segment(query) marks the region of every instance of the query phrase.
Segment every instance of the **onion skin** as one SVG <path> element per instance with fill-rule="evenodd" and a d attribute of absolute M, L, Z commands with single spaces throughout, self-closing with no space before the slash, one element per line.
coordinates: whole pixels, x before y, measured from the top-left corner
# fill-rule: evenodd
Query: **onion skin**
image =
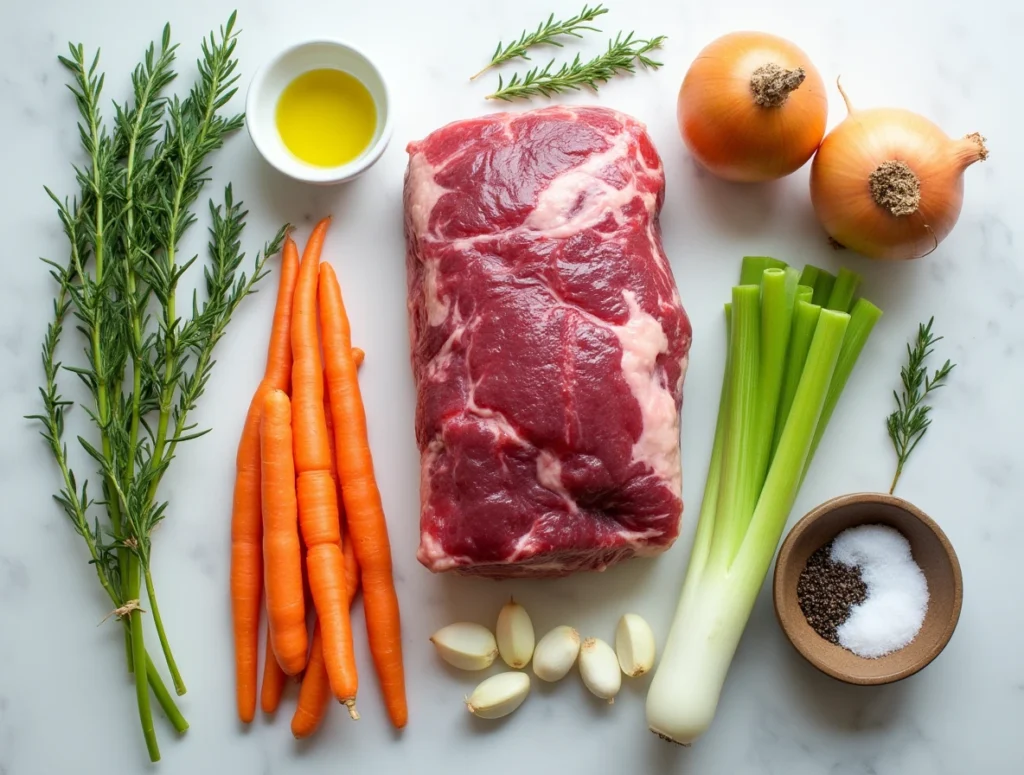
<path fill-rule="evenodd" d="M 931 121 L 908 110 L 889 108 L 853 110 L 847 101 L 849 116 L 825 137 L 812 164 L 810 182 L 811 198 L 817 217 L 830 236 L 841 245 L 871 258 L 890 260 L 907 260 L 926 256 L 950 233 L 961 212 L 964 191 L 963 172 L 968 166 L 987 157 L 987 151 L 979 134 L 953 140 Z M 918 178 L 920 189 L 920 201 L 916 213 L 895 216 L 873 200 L 869 185 L 870 175 L 885 161 L 903 161 Z"/>
<path fill-rule="evenodd" d="M 688 70 L 678 95 L 677 116 L 682 139 L 696 160 L 717 177 L 736 182 L 758 182 L 776 179 L 794 172 L 808 161 L 820 143 L 825 131 L 827 116 L 827 95 L 820 74 L 802 50 L 783 38 L 760 32 L 736 32 L 718 38 L 702 50 Z M 804 79 L 780 107 L 760 107 L 754 100 L 750 84 L 754 71 L 767 64 L 775 64 L 786 70 L 804 69 Z"/>

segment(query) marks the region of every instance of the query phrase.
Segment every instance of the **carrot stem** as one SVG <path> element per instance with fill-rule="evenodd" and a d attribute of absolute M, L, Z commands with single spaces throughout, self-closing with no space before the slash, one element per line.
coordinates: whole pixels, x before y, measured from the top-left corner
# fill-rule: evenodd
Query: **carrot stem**
<path fill-rule="evenodd" d="M 167 638 L 159 608 L 150 570 L 146 568 L 144 574 L 145 582 L 150 609 L 161 646 L 176 692 L 180 696 L 186 693 L 186 688 L 177 666 Z"/>

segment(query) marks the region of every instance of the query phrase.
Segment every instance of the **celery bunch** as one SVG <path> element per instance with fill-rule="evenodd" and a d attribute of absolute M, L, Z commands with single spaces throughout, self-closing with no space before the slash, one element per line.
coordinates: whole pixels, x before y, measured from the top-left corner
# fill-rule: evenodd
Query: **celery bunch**
<path fill-rule="evenodd" d="M 774 258 L 748 257 L 743 260 L 739 286 L 732 288 L 732 301 L 725 307 L 728 335 L 727 359 L 712 456 L 695 540 L 677 611 L 647 699 L 647 720 L 652 731 L 675 742 L 689 744 L 707 729 L 713 718 L 725 677 L 801 484 L 842 391 L 881 311 L 867 300 L 854 298 L 861 278 L 843 269 L 835 276 L 810 265 L 801 273 Z"/>

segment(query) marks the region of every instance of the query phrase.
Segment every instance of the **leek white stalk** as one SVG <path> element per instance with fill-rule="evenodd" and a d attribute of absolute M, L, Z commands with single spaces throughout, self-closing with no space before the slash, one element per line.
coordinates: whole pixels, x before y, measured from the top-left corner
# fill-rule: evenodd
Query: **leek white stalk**
<path fill-rule="evenodd" d="M 838 293 L 825 294 L 839 309 L 822 308 L 809 302 L 815 288 L 796 286 L 795 273 L 772 259 L 746 259 L 741 277 L 749 284 L 737 286 L 726 310 L 729 345 L 712 457 L 695 540 L 677 611 L 647 698 L 647 722 L 652 731 L 664 738 L 688 746 L 709 727 L 729 668 L 811 458 L 856 359 L 880 312 L 867 302 L 852 303 L 856 277 L 844 272 Z M 860 307 L 857 327 L 850 326 L 849 306 Z M 836 279 L 822 272 L 822 282 Z M 807 342 L 808 325 L 814 330 Z"/>

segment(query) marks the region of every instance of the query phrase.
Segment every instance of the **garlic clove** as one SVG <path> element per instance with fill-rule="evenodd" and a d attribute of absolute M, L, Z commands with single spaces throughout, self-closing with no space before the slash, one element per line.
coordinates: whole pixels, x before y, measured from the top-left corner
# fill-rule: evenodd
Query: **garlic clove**
<path fill-rule="evenodd" d="M 532 622 L 524 607 L 511 600 L 502 607 L 498 617 L 496 631 L 498 650 L 502 658 L 510 667 L 518 669 L 524 667 L 529 663 L 534 651 L 535 635 Z"/>
<path fill-rule="evenodd" d="M 615 650 L 619 664 L 623 673 L 630 677 L 639 677 L 650 671 L 654 665 L 656 646 L 653 632 L 649 624 L 639 615 L 628 613 L 621 617 L 616 629 L 615 640 Z"/>
<path fill-rule="evenodd" d="M 433 634 L 430 639 L 442 660 L 459 669 L 473 671 L 486 669 L 493 663 L 498 654 L 497 646 L 494 635 L 485 627 L 479 624 L 466 622 L 458 622 L 442 628 Z"/>
<path fill-rule="evenodd" d="M 505 672 L 493 676 L 480 683 L 465 701 L 469 711 L 480 718 L 497 719 L 509 715 L 523 703 L 529 693 L 531 682 L 528 674 L 521 672 Z"/>
<path fill-rule="evenodd" d="M 622 673 L 615 653 L 611 646 L 602 640 L 595 638 L 587 638 L 582 642 L 579 657 L 580 674 L 585 685 L 592 694 L 611 703 L 621 687 Z"/>
<path fill-rule="evenodd" d="M 554 628 L 542 637 L 536 646 L 533 656 L 533 672 L 540 679 L 547 682 L 554 682 L 562 679 L 570 671 L 576 660 L 580 650 L 580 637 L 577 631 L 569 626 L 563 625 Z"/>

